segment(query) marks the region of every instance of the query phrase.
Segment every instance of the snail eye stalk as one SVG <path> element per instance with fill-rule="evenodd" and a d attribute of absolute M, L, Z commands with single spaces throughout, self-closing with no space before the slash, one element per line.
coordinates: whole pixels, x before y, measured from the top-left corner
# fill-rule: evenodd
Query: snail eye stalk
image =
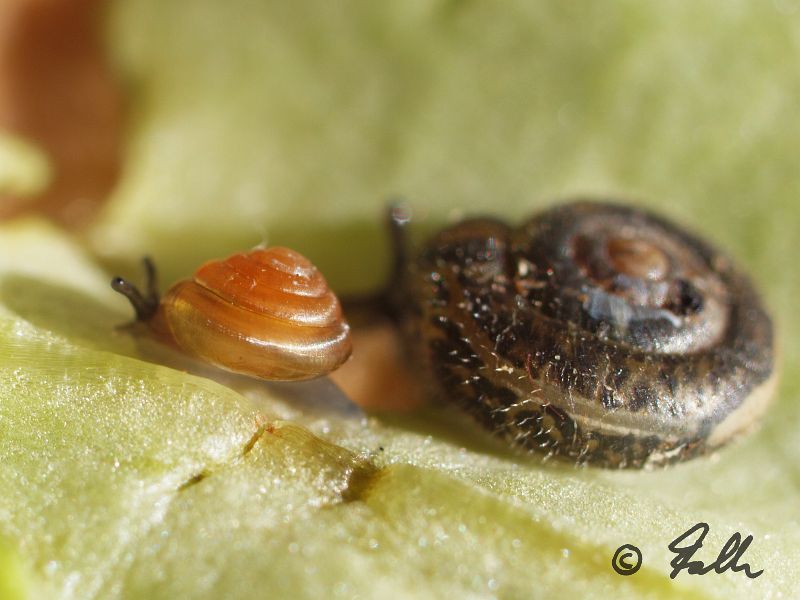
<path fill-rule="evenodd" d="M 386 213 L 386 221 L 390 237 L 392 256 L 391 277 L 390 281 L 397 281 L 400 279 L 408 261 L 408 251 L 409 243 L 407 230 L 412 218 L 412 214 L 410 206 L 405 202 L 398 200 L 391 203 L 388 207 Z"/>
<path fill-rule="evenodd" d="M 127 280 L 121 277 L 115 277 L 111 282 L 111 287 L 117 292 L 123 295 L 128 299 L 135 311 L 137 321 L 148 321 L 154 316 L 158 309 L 160 299 L 157 289 L 157 278 L 155 265 L 150 257 L 144 257 L 142 261 L 144 267 L 146 279 L 146 294 L 144 294 L 133 284 Z"/>

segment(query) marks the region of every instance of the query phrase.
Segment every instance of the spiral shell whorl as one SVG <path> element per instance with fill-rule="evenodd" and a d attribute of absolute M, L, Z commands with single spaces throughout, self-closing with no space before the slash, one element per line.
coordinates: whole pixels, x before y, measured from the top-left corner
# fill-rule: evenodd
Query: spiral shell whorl
<path fill-rule="evenodd" d="M 195 272 L 194 281 L 230 303 L 245 309 L 286 321 L 321 327 L 333 325 L 342 319 L 342 310 L 339 302 L 320 272 L 310 261 L 295 251 L 281 247 L 257 249 L 247 254 L 238 254 L 221 261 L 208 261 Z"/>
<path fill-rule="evenodd" d="M 163 319 L 176 343 L 184 350 L 220 367 L 266 379 L 288 380 L 307 379 L 333 370 L 346 360 L 351 350 L 349 327 L 343 318 L 341 305 L 321 274 L 308 260 L 295 251 L 280 247 L 255 250 L 219 261 L 208 262 L 198 269 L 193 279 L 180 282 L 167 291 L 162 303 Z"/>
<path fill-rule="evenodd" d="M 423 365 L 440 396 L 458 403 L 493 432 L 520 448 L 608 467 L 643 467 L 683 460 L 712 449 L 753 424 L 766 405 L 767 390 L 773 380 L 773 344 L 771 323 L 748 279 L 725 258 L 703 242 L 667 222 L 642 211 L 610 204 L 576 203 L 549 210 L 515 229 L 490 219 L 471 220 L 444 230 L 426 246 L 417 262 L 410 267 L 407 281 L 414 317 L 407 322 L 410 341 L 422 339 Z"/>

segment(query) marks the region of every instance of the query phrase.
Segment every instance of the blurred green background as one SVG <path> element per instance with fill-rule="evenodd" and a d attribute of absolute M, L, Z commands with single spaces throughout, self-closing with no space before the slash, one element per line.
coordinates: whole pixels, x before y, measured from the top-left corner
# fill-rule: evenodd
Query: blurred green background
<path fill-rule="evenodd" d="M 796 299 L 800 291 L 799 187 L 800 6 L 791 2 L 549 3 L 405 2 L 401 3 L 117 0 L 107 14 L 107 38 L 117 71 L 129 91 L 127 144 L 122 178 L 95 225 L 78 240 L 35 221 L 9 223 L 2 232 L 0 352 L 0 485 L 15 492 L 0 500 L 0 535 L 20 542 L 13 558 L 32 572 L 33 588 L 68 598 L 105 597 L 503 597 L 792 597 L 800 592 L 800 425 Z M 578 196 L 627 199 L 650 207 L 705 235 L 737 257 L 754 276 L 775 316 L 781 337 L 784 378 L 763 430 L 716 456 L 659 473 L 620 473 L 542 465 L 484 451 L 454 437 L 373 417 L 367 422 L 312 401 L 331 397 L 329 389 L 304 387 L 298 404 L 285 389 L 227 377 L 216 382 L 138 360 L 141 349 L 112 328 L 128 315 L 123 300 L 111 296 L 101 264 L 132 270 L 141 254 L 152 254 L 169 281 L 191 272 L 202 261 L 262 242 L 290 245 L 313 259 L 340 292 L 380 287 L 387 273 L 388 247 L 381 220 L 386 199 L 398 195 L 412 202 L 418 237 L 463 214 L 490 213 L 517 220 L 547 204 Z M 709 563 L 734 530 L 756 536 L 746 560 L 766 573 L 752 582 L 739 573 L 669 578 L 668 542 L 697 521 L 707 521 L 714 531 L 699 557 Z M 609 568 L 613 550 L 626 541 L 642 547 L 645 567 L 623 579 Z M 284 424 L 245 455 L 240 450 L 264 418 L 296 421 L 315 434 Z M 376 470 L 363 497 L 347 499 L 347 481 L 365 462 Z M 180 485 L 202 472 L 204 481 L 184 489 Z"/>

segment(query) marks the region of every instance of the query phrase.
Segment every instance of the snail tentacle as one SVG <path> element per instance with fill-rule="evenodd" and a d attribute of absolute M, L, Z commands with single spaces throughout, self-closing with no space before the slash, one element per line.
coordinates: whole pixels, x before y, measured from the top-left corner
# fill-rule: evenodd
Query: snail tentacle
<path fill-rule="evenodd" d="M 157 275 L 154 263 L 150 257 L 146 256 L 141 259 L 144 267 L 146 282 L 145 291 L 144 295 L 134 284 L 121 277 L 115 277 L 111 282 L 112 289 L 125 296 L 131 304 L 136 314 L 136 321 L 141 322 L 148 321 L 154 317 L 158 310 L 160 299 L 157 287 Z"/>
<path fill-rule="evenodd" d="M 392 262 L 390 274 L 390 282 L 398 281 L 402 276 L 408 261 L 408 227 L 412 219 L 412 214 L 410 206 L 406 203 L 401 201 L 396 201 L 389 204 L 386 213 L 386 219 L 390 237 Z"/>

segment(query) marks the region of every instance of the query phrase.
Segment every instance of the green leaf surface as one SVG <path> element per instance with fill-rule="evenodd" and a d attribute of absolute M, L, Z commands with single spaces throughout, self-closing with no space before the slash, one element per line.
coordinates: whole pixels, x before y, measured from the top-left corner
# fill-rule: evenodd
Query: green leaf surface
<path fill-rule="evenodd" d="M 800 593 L 800 424 L 796 298 L 800 295 L 797 179 L 800 18 L 786 3 L 702 2 L 582 4 L 514 2 L 499 6 L 468 2 L 310 3 L 128 0 L 111 5 L 108 40 L 131 91 L 130 138 L 123 178 L 87 246 L 36 221 L 11 223 L 0 230 L 0 490 L 0 534 L 11 550 L 0 558 L 3 583 L 24 575 L 29 596 L 50 598 L 457 597 L 779 598 Z M 491 212 L 513 221 L 557 199 L 584 194 L 630 198 L 685 223 L 730 251 L 752 272 L 777 318 L 784 372 L 778 396 L 760 431 L 712 457 L 658 472 L 614 472 L 540 463 L 498 451 L 451 423 L 446 407 L 404 418 L 364 415 L 326 381 L 280 386 L 218 373 L 116 329 L 130 314 L 110 290 L 99 261 L 132 266 L 141 254 L 153 253 L 169 281 L 187 273 L 201 261 L 260 242 L 291 245 L 311 257 L 340 291 L 380 286 L 388 259 L 380 212 L 388 195 L 407 196 L 415 209 L 419 236 L 460 213 Z M 745 560 L 765 574 L 751 581 L 742 572 L 670 578 L 668 542 L 700 520 L 713 527 L 699 558 L 710 563 L 732 532 L 755 536 Z M 641 547 L 645 564 L 635 576 L 621 577 L 611 569 L 611 556 L 623 542 Z"/>

